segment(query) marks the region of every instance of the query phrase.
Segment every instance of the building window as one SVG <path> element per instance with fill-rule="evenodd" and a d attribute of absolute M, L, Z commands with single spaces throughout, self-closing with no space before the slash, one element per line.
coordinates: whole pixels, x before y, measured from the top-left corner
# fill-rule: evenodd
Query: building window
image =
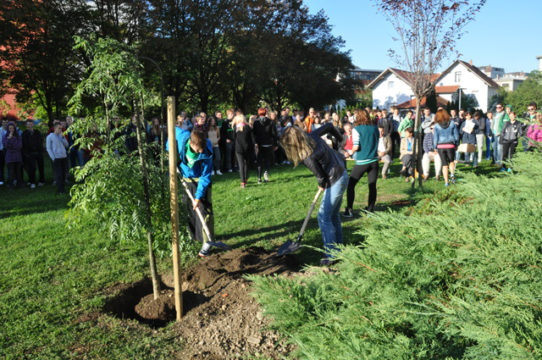
<path fill-rule="evenodd" d="M 455 81 L 456 83 L 460 83 L 461 81 L 461 73 L 462 72 L 459 71 L 455 72 Z"/>
<path fill-rule="evenodd" d="M 394 81 L 389 81 L 388 84 L 388 89 L 393 89 L 394 85 Z"/>

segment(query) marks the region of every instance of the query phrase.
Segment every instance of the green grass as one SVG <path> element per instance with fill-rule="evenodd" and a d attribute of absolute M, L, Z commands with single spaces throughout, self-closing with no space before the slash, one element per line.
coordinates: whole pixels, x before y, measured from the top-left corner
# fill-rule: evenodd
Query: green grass
<path fill-rule="evenodd" d="M 146 277 L 148 273 L 146 243 L 121 243 L 109 239 L 106 234 L 99 234 L 91 222 L 84 229 L 68 230 L 64 218 L 67 208 L 68 197 L 55 195 L 56 189 L 49 184 L 44 187 L 31 190 L 27 188 L 13 189 L 0 188 L 0 317 L 0 358 L 12 359 L 99 358 L 107 359 L 170 358 L 182 345 L 169 327 L 157 330 L 132 322 L 121 321 L 110 316 L 101 316 L 92 321 L 81 321 L 83 316 L 99 313 L 108 296 L 107 289 L 118 282 L 132 282 Z M 263 246 L 270 249 L 290 239 L 295 239 L 317 188 L 316 180 L 304 166 L 296 168 L 282 166 L 271 169 L 269 184 L 257 185 L 254 170 L 249 173 L 249 186 L 242 190 L 236 173 L 214 178 L 213 195 L 217 240 L 224 241 L 235 247 L 244 246 Z M 424 195 L 419 192 L 410 193 L 410 186 L 396 177 L 385 181 L 378 180 L 378 211 L 401 210 L 404 205 L 393 202 L 404 200 L 415 202 Z M 372 219 L 362 215 L 343 224 L 346 242 L 356 244 L 362 243 L 363 237 L 354 233 Z M 322 241 L 314 213 L 303 239 L 306 244 L 320 248 Z M 357 185 L 355 211 L 366 206 L 367 185 L 365 176 Z M 301 260 L 307 264 L 316 264 L 321 254 L 311 248 L 303 248 L 300 252 Z M 443 182 L 428 181 L 424 193 L 432 193 L 443 188 Z M 157 263 L 161 273 L 171 270 L 171 261 L 166 256 Z M 488 166 L 477 169 L 481 173 L 495 171 Z M 397 174 L 399 165 L 395 164 L 393 170 Z"/>

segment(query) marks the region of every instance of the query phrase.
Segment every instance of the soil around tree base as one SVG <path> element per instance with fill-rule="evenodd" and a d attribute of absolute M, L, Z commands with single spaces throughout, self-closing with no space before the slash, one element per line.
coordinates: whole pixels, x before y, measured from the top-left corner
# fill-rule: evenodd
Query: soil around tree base
<path fill-rule="evenodd" d="M 274 331 L 267 329 L 269 321 L 263 318 L 260 307 L 250 294 L 250 282 L 243 278 L 246 274 L 292 276 L 299 271 L 299 264 L 295 255 L 276 257 L 276 253 L 267 251 L 262 248 L 256 247 L 217 253 L 206 258 L 182 272 L 183 310 L 183 319 L 173 325 L 173 331 L 177 333 L 183 345 L 175 357 L 179 359 L 237 359 L 249 356 L 260 356 L 273 359 L 278 359 L 293 351 L 293 346 L 288 344 Z M 174 302 L 173 277 L 170 273 L 162 276 L 162 290 L 158 299 L 154 300 L 150 278 L 135 283 L 118 285 L 111 291 L 117 294 L 106 303 L 103 310 L 114 316 L 125 319 L 134 319 L 143 324 L 156 328 L 160 328 L 174 321 L 176 316 Z"/>

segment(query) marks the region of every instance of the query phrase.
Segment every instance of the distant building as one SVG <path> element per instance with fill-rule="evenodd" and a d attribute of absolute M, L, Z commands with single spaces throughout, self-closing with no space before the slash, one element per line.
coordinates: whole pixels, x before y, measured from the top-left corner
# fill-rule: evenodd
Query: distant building
<path fill-rule="evenodd" d="M 537 60 L 539 60 L 539 66 L 538 71 L 542 72 L 542 54 L 541 56 L 537 56 Z"/>
<path fill-rule="evenodd" d="M 527 79 L 527 75 L 523 72 L 517 72 L 513 73 L 505 73 L 504 76 L 494 79 L 496 83 L 498 83 L 500 86 L 508 91 L 515 91 L 521 83 L 525 81 Z"/>
<path fill-rule="evenodd" d="M 381 73 L 382 73 L 382 70 L 378 70 L 362 69 L 358 67 L 356 67 L 350 72 L 350 76 L 354 79 L 357 80 L 361 80 L 364 88 L 372 81 Z"/>
<path fill-rule="evenodd" d="M 487 111 L 490 98 L 497 93 L 499 85 L 481 70 L 471 64 L 461 60 L 457 60 L 442 73 L 434 75 L 435 91 L 437 95 L 437 102 L 441 105 L 446 101 L 451 103 L 453 95 L 460 91 L 464 94 L 474 96 L 478 103 L 478 108 Z M 405 108 L 411 108 L 416 103 L 411 100 L 415 97 L 409 82 L 413 75 L 409 72 L 393 68 L 388 68 L 369 84 L 367 87 L 373 90 L 373 108 L 384 108 L 388 109 L 392 106 L 396 106 L 400 105 Z M 490 72 L 501 73 L 500 68 L 492 68 Z M 504 75 L 504 68 L 502 72 Z M 422 100 L 422 107 L 424 103 Z"/>
<path fill-rule="evenodd" d="M 489 66 L 481 66 L 477 68 L 485 74 L 485 75 L 492 79 L 493 79 L 504 76 L 505 72 L 504 68 L 493 67 L 492 65 L 487 65 Z"/>

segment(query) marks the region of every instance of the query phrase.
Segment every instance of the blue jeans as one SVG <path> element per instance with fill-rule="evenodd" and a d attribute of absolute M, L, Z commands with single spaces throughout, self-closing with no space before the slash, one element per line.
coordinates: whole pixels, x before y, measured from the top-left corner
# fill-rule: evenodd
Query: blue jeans
<path fill-rule="evenodd" d="M 491 138 L 487 136 L 485 137 L 486 141 L 486 160 L 490 160 L 491 158 L 491 149 L 490 151 L 491 145 Z"/>
<path fill-rule="evenodd" d="M 347 187 L 349 178 L 347 171 L 345 171 L 342 177 L 331 186 L 324 191 L 318 214 L 318 222 L 322 235 L 326 258 L 331 257 L 330 251 L 337 250 L 336 244 L 343 244 L 342 226 L 340 216 L 340 210 L 344 193 Z"/>
<path fill-rule="evenodd" d="M 500 165 L 502 162 L 502 146 L 503 145 L 499 144 L 500 136 L 501 135 L 497 136 L 494 136 L 493 142 L 493 146 L 494 162 Z"/>

